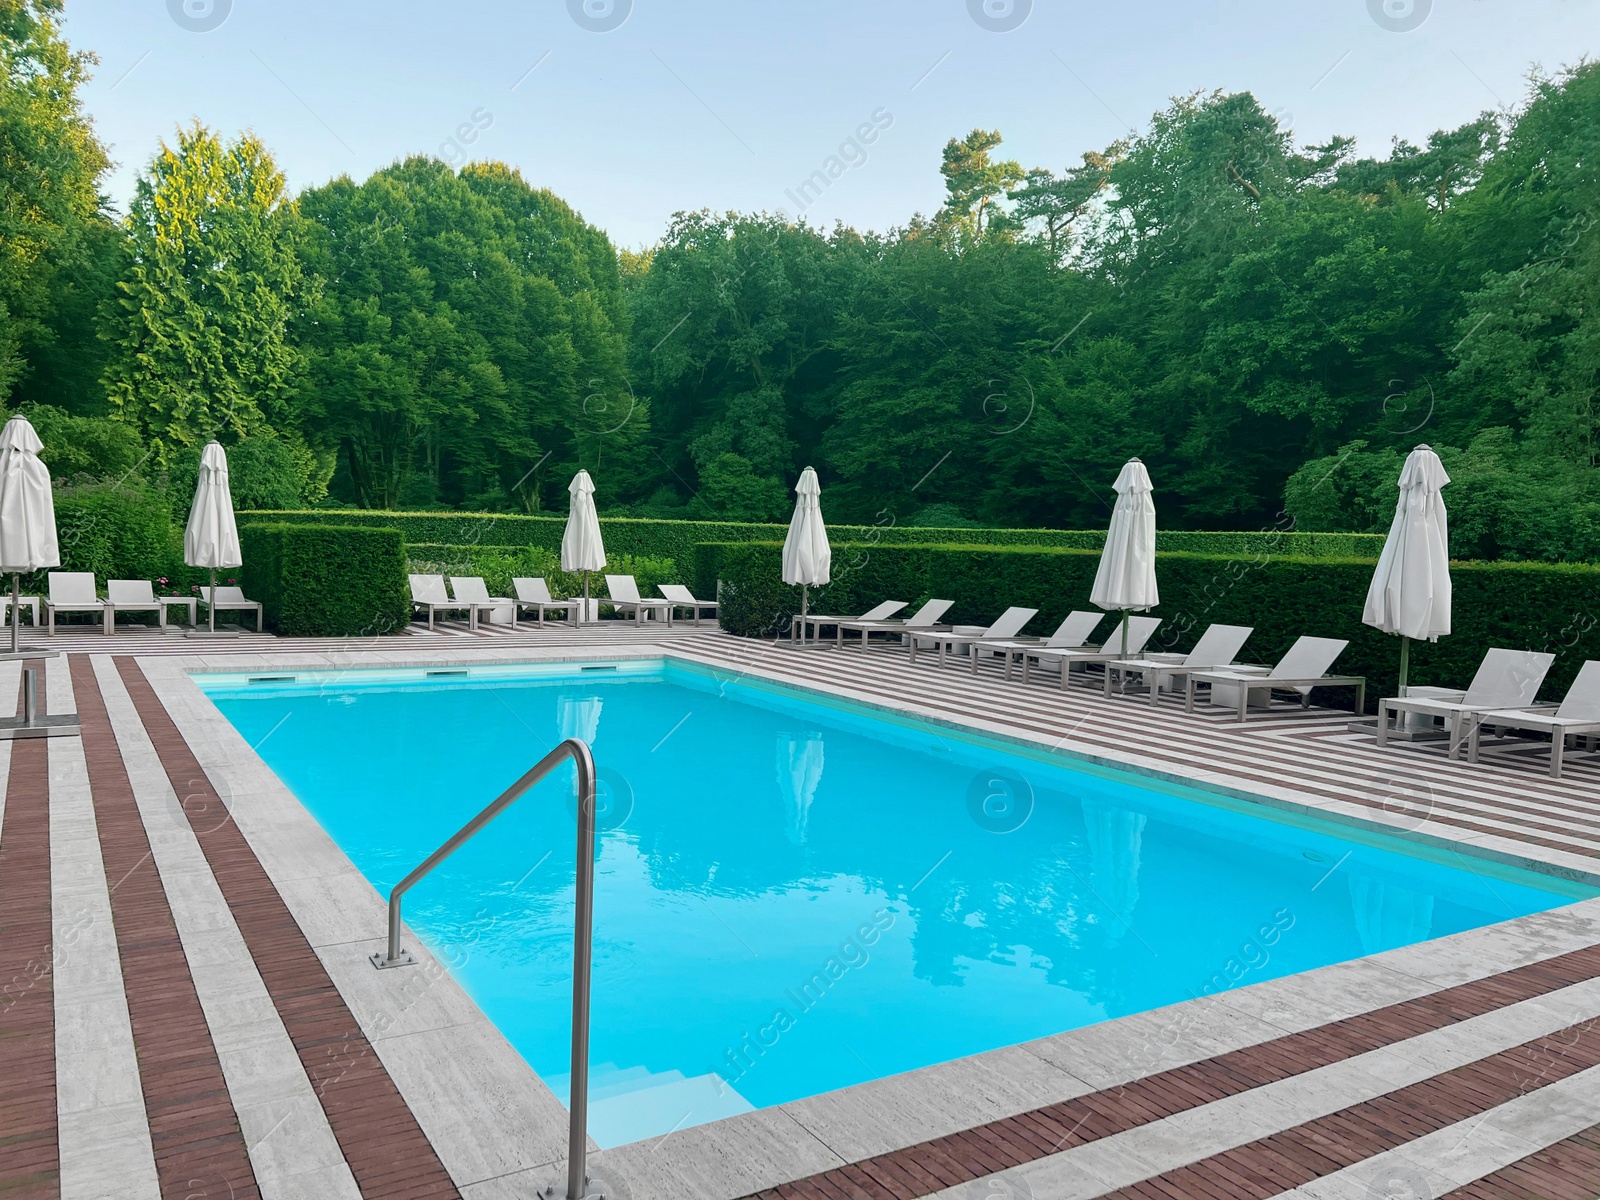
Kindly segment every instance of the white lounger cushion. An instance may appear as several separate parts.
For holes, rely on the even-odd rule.
[[[1348,640],[1308,636],[1301,636],[1264,678],[1269,679],[1296,679],[1319,678],[1327,675],[1334,662],[1348,645]]]
[[[1105,612],[1087,611],[1073,611],[1068,615],[1044,644],[1049,647],[1063,647],[1072,648],[1086,646],[1090,636],[1104,618]]]
[[[49,602],[54,606],[82,605],[99,607],[103,603],[96,594],[95,577],[92,572],[50,572],[48,576]]]
[[[1253,627],[1211,624],[1184,659],[1182,665],[1192,667],[1215,667],[1231,665],[1253,632]]]
[[[451,576],[449,582],[457,602],[467,603],[486,604],[507,602],[505,598],[495,598],[488,595],[485,580],[481,577],[459,577]]]
[[[710,607],[716,605],[715,601],[698,601],[685,585],[663,584],[658,589],[666,599],[678,605]]]
[[[517,600],[527,604],[543,604],[551,606],[570,603],[580,603],[580,601],[558,601],[553,598],[549,590],[547,582],[544,577],[530,578],[512,578]]]
[[[128,607],[140,606],[157,607],[152,584],[145,580],[108,580],[107,585],[108,598],[113,605]]]
[[[985,639],[997,638],[1002,639],[1015,637],[1021,630],[1037,613],[1037,609],[1014,606],[1007,609],[981,636]]]
[[[408,578],[413,602],[424,604],[436,604],[443,605],[453,603],[447,593],[443,576],[435,574],[410,574]]]
[[[1488,651],[1460,703],[1463,707],[1516,708],[1533,703],[1554,659],[1554,654],[1493,648]]]
[[[1588,660],[1584,665],[1575,679],[1555,715],[1565,720],[1590,721],[1600,721],[1600,660]]]
[[[608,575],[606,577],[609,599],[632,603],[642,602],[635,578],[631,575]]]

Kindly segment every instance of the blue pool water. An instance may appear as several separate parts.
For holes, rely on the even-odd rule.
[[[1549,908],[1591,891],[1459,856],[1433,862],[1401,843],[1292,820],[1250,805],[833,702],[806,693],[653,660],[592,671],[566,666],[475,669],[468,677],[370,670],[251,683],[242,675],[198,677],[215,702],[382,894],[564,735],[589,739],[600,771],[602,818],[596,897],[591,1096],[593,1134],[606,1146]],[[564,768],[409,893],[405,916],[534,1069],[566,1098],[574,860],[571,768]]]

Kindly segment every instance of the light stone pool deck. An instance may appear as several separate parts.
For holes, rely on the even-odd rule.
[[[216,1158],[188,1194],[282,1197],[457,1195],[479,1200],[529,1196],[562,1176],[568,1114],[440,964],[408,937],[419,967],[378,973],[366,961],[384,933],[385,902],[188,676],[195,671],[269,671],[679,656],[751,681],[790,682],[932,723],[954,725],[1360,826],[1380,826],[1467,864],[1509,863],[1600,884],[1600,772],[1593,755],[1572,755],[1570,777],[1552,784],[1519,746],[1470,768],[1420,744],[1381,753],[1326,712],[1287,711],[1243,727],[1161,706],[906,661],[894,652],[777,647],[708,631],[592,630],[465,638],[449,631],[348,650],[255,642],[195,654],[169,638],[128,658],[74,653],[47,672],[49,711],[70,711],[92,683],[112,733],[34,743],[23,755],[48,756],[48,846],[56,1172],[33,1173],[0,1135],[0,1194],[96,1198],[171,1195],[181,1148],[169,1151],[151,1070],[153,1036],[136,1015],[153,987],[123,930],[128,891],[107,873],[106,750],[119,754],[205,1027],[189,1031],[224,1080],[246,1173]],[[1366,1197],[1383,1171],[1437,1197],[1474,1185],[1487,1197],[1502,1172],[1545,1170],[1540,1153],[1567,1163],[1600,1114],[1600,899],[1183,1003],[592,1154],[592,1169],[619,1197],[1033,1197],[1275,1195]],[[295,948],[277,937],[253,958],[246,931],[271,930],[273,904],[285,910],[331,989],[270,966]],[[1358,1115],[1385,1107],[1449,1115],[1412,1129],[1396,1143],[1354,1132]],[[0,1044],[37,1045],[18,1015],[32,1003],[0,1007]],[[0,809],[0,872],[15,834],[28,811]],[[418,1165],[387,1171],[367,1143],[404,1147]],[[204,775],[193,780],[150,703],[157,705]],[[14,1086],[0,1114],[42,1111],[39,1097]],[[0,765],[20,798],[27,778],[2,742]],[[342,1020],[358,1028],[324,1035],[310,1022]],[[18,666],[0,663],[0,687],[16,688]],[[275,896],[250,890],[258,868]]]

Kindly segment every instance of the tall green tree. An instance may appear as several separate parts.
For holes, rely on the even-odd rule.
[[[125,260],[107,333],[113,349],[106,371],[107,394],[115,411],[145,434],[163,460],[176,447],[197,445],[224,431],[240,436],[276,424],[292,430],[295,416],[288,408],[296,357],[287,329],[301,290],[303,274],[296,248],[298,217],[272,156],[252,133],[228,141],[197,123],[179,131],[174,146],[164,145],[140,178],[126,224]]]
[[[993,153],[1004,141],[998,130],[973,129],[964,139],[951,138],[944,149],[941,173],[945,180],[947,195],[942,215],[957,231],[981,238],[998,200],[1025,180],[1025,172],[1018,161],[997,159]]]
[[[90,54],[71,51],[58,30],[61,0],[0,0],[0,403],[19,385],[24,401],[46,398],[87,407],[92,387],[78,367],[84,345],[93,346],[92,309],[104,287],[103,270],[108,228],[97,184],[109,161],[82,107],[80,92],[94,60]]]
[[[616,256],[608,240],[547,191],[533,189],[515,172],[499,164],[476,164],[458,173],[442,162],[417,157],[378,172],[360,186],[344,178],[305,193],[299,200],[306,220],[305,261],[316,283],[316,297],[294,329],[305,358],[296,401],[307,436],[339,454],[334,494],[364,506],[447,505],[531,511],[564,504],[563,489],[579,465],[593,470],[602,498],[616,496],[618,479],[637,479],[649,409],[633,399],[625,369],[626,314]]]

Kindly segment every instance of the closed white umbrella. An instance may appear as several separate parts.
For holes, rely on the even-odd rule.
[[[831,551],[820,507],[820,485],[815,470],[809,466],[803,470],[795,488],[797,500],[783,549],[782,564],[783,583],[802,586],[801,638],[803,642],[808,603],[808,587],[828,584],[830,580]]]
[[[604,568],[606,559],[594,498],[594,485],[587,471],[581,469],[574,477],[569,486],[570,503],[569,514],[561,545],[561,564],[563,571],[578,571],[583,573],[583,619],[588,620],[590,591],[589,574]]]
[[[216,571],[241,566],[242,557],[231,495],[227,460],[223,447],[214,439],[206,444],[201,457],[196,488],[184,536],[184,562],[191,567],[210,568],[210,591],[208,595],[209,632],[215,633]]]
[[[1406,696],[1411,639],[1433,641],[1451,632],[1452,590],[1449,569],[1447,513],[1440,491],[1451,481],[1436,453],[1426,444],[1417,446],[1406,459],[1398,482],[1400,499],[1369,590],[1362,622],[1402,638],[1398,695]]]
[[[1091,602],[1105,610],[1122,612],[1122,653],[1126,655],[1128,614],[1133,611],[1146,611],[1160,602],[1155,570],[1155,512],[1152,486],[1147,470],[1137,457],[1125,464],[1113,486],[1117,496],[1103,552],[1091,594]]]
[[[42,444],[30,422],[21,415],[12,417],[0,432],[0,571],[13,574],[10,616],[12,631],[11,654],[19,654],[19,633],[20,573],[60,566],[60,562],[49,470],[37,457]]]

